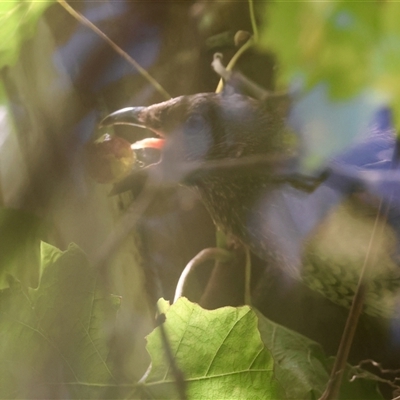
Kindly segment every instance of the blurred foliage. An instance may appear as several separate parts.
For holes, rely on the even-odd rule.
[[[10,66],[15,64],[18,58],[21,46],[24,40],[28,39],[33,36],[38,19],[43,13],[54,1],[49,0],[41,1],[14,0],[12,1],[4,1],[0,2],[0,67],[1,68],[7,65]]]
[[[321,83],[327,83],[332,100],[348,99],[365,89],[375,89],[388,97],[394,110],[397,126],[400,122],[400,27],[398,23],[400,16],[400,4],[396,2],[294,2],[276,1],[268,4],[260,37],[261,48],[272,50],[278,57],[278,86],[286,88],[296,78],[303,79],[306,89],[310,89]]]
[[[0,252],[0,289],[8,287],[7,274],[11,274],[27,286],[36,286],[38,282],[40,260],[39,247],[39,241],[43,232],[42,220],[38,217],[30,213],[18,210],[0,208],[0,241],[2,248]]]
[[[12,66],[17,62],[22,44],[26,40],[34,35],[38,19],[43,13],[55,0],[38,1],[32,0],[13,0],[11,1],[0,1],[0,8],[0,69],[6,66]],[[3,85],[0,83],[0,101],[4,103],[5,95]]]
[[[0,336],[2,345],[0,351],[0,398],[60,398],[62,393],[68,393],[68,398],[99,398],[104,391],[100,385],[115,382],[110,363],[108,359],[110,351],[109,340],[114,328],[116,314],[119,307],[119,298],[105,293],[98,278],[98,272],[90,267],[83,252],[73,244],[66,252],[62,252],[42,242],[40,282],[36,289],[27,287],[9,274],[10,287],[0,292]],[[100,386],[90,385],[90,381]]]

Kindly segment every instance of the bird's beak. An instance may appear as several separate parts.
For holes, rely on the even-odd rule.
[[[143,111],[147,107],[127,107],[112,113],[107,116],[100,122],[99,127],[104,127],[114,125],[128,125],[146,128],[146,126],[141,119],[141,115]]]

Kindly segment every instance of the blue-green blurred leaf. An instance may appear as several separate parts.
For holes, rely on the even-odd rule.
[[[374,92],[378,103],[383,102],[393,107],[396,127],[400,124],[400,28],[398,23],[400,16],[400,3],[392,2],[302,2],[288,3],[283,0],[269,3],[266,9],[264,28],[260,35],[260,46],[275,53],[278,61],[278,84],[281,88],[300,87],[302,94],[308,95],[318,88],[325,87],[327,102],[331,102],[331,108],[346,107],[347,101],[352,103],[365,94]],[[319,120],[324,117],[318,113],[318,102],[309,111]],[[357,123],[364,125],[370,123],[370,116],[366,115],[364,119],[359,119]],[[350,145],[355,135],[354,131],[347,139]],[[330,134],[320,131],[323,136],[333,138]],[[334,136],[343,131],[335,129]],[[330,139],[322,145],[328,147]],[[323,159],[319,153],[311,154]],[[313,160],[307,164],[316,164]]]

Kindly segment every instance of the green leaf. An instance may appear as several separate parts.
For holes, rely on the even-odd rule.
[[[0,289],[8,287],[7,275],[9,274],[20,281],[25,285],[35,287],[38,283],[40,258],[39,249],[39,243],[42,232],[42,223],[41,219],[31,213],[17,210],[2,208],[0,212]]]
[[[41,242],[40,250],[41,260],[40,274],[40,278],[42,277],[44,272],[47,267],[52,265],[62,256],[63,252],[57,248],[45,242]]]
[[[277,80],[278,87],[286,87],[295,74],[298,73],[301,67],[301,54],[304,50],[301,45],[300,41],[299,32],[302,32],[302,28],[301,14],[308,5],[301,2],[270,2],[266,8],[265,22],[261,31],[259,42],[261,47],[275,53],[278,59]],[[319,28],[315,23],[314,26],[315,31],[318,35]]]
[[[313,89],[316,85],[323,84],[327,85],[332,100],[341,100],[355,97],[365,90],[372,89],[386,96],[394,112],[396,127],[400,125],[400,28],[398,23],[400,15],[400,4],[396,2],[297,2],[293,3],[279,0],[268,4],[259,43],[260,47],[276,53],[278,63],[277,76],[278,85],[281,89],[286,88],[299,78],[306,91]]]
[[[211,311],[207,311],[183,298],[168,308],[163,301],[159,306],[167,311],[164,325],[175,361],[184,375],[188,399],[284,399],[283,391],[273,375],[273,361],[269,352],[262,343],[257,326],[257,315],[248,307],[226,307]],[[169,364],[166,360],[164,348],[160,335],[160,328],[156,328],[149,336],[147,348],[152,358],[152,365],[150,373],[143,385],[147,395],[153,398],[176,398],[177,396],[174,377]]]
[[[0,69],[7,65],[11,66],[15,64],[18,58],[21,46],[23,42],[33,36],[36,27],[37,21],[47,7],[51,5],[54,1],[48,0],[44,1],[13,0],[9,1],[0,1]]]
[[[286,86],[297,73],[302,75],[308,88],[312,88],[317,84],[324,82],[328,84],[332,98],[341,99],[353,96],[372,82],[373,74],[373,51],[378,42],[379,32],[379,18],[382,7],[377,3],[338,2],[334,3],[320,2],[299,2],[295,4],[280,1],[271,3],[268,7],[266,16],[267,22],[261,36],[261,46],[273,51],[277,54],[280,65],[278,80]]]
[[[114,326],[117,309],[115,299],[104,293],[99,282],[98,273],[90,267],[84,253],[74,244],[65,252],[61,252],[48,245],[43,245],[40,283],[37,289],[27,289],[17,280],[10,278],[10,288],[0,291],[0,380],[0,398],[30,398],[34,397],[47,398],[99,398],[105,395],[106,389],[115,383],[112,367],[107,360],[109,353],[108,343]]]
[[[329,379],[326,358],[320,346],[315,342],[299,334],[273,322],[264,317],[261,313],[257,312],[261,337],[265,345],[272,353],[275,363],[275,369],[276,377],[285,389],[287,398],[297,400],[319,398],[323,391]]]
[[[188,399],[209,398],[269,398],[303,400],[319,399],[327,384],[331,368],[331,358],[327,358],[319,344],[266,318],[262,314],[247,307],[232,308],[226,307],[211,311],[205,310],[183,298],[171,306],[162,298],[158,304],[159,312],[167,315],[164,325],[175,361],[185,377]],[[164,346],[158,328],[148,336],[148,350],[153,361],[150,372],[142,386],[148,398],[178,398],[173,375],[166,359]],[[348,381],[349,373],[344,378],[339,399],[365,400],[383,400],[377,385],[379,379],[372,374],[360,370],[359,378],[353,382]],[[351,367],[347,366],[347,371],[351,371]]]
[[[333,365],[332,358],[327,358],[319,344],[296,332],[290,330],[269,320],[257,311],[261,337],[266,347],[271,351],[275,364],[275,375],[277,379],[285,389],[287,399],[299,400],[318,399],[322,395],[329,379],[329,372]],[[364,375],[365,379],[360,379],[350,382],[347,378],[349,374],[345,373],[339,399],[366,400],[382,400],[383,396],[379,392],[376,378],[371,372]],[[347,365],[347,372],[352,368]]]

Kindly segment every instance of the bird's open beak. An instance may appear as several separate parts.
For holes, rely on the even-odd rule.
[[[146,126],[141,119],[141,115],[143,111],[147,107],[127,107],[112,113],[107,116],[100,122],[99,127],[103,127],[115,125],[128,125],[146,128]]]
[[[99,127],[105,127],[115,125],[127,125],[139,127],[144,128],[148,128],[145,124],[143,120],[143,112],[147,107],[127,107],[112,113],[107,116],[100,122]],[[131,145],[133,150],[139,149],[150,148],[155,148],[161,150],[164,145],[164,139],[156,138],[148,138],[136,142]]]
[[[137,141],[130,146],[134,150],[146,148],[151,148],[155,149],[160,150],[164,147],[165,141],[165,139],[157,138],[148,138],[141,140]]]

